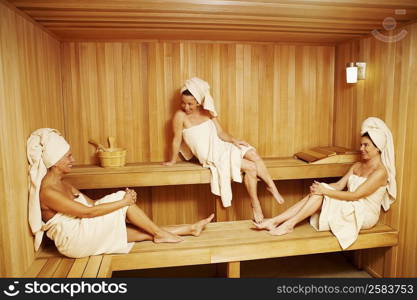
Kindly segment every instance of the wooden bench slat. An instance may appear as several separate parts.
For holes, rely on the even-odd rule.
[[[103,258],[103,255],[100,255],[96,256],[90,256],[86,267],[82,276],[84,278],[96,278],[99,271],[100,266]]]
[[[207,248],[199,248],[195,249],[189,249],[173,250],[169,252],[156,252],[158,251],[143,253],[134,253],[118,255],[112,255],[112,265],[113,271],[118,270],[129,270],[136,269],[155,268],[164,267],[183,266],[203,264],[211,264],[211,251]]]
[[[166,266],[175,266],[184,265],[184,262],[178,262],[178,257],[192,256],[193,260],[187,261],[185,265],[208,263],[204,250],[210,249],[210,263],[216,263],[289,256],[340,251],[342,250],[336,238],[329,232],[316,232],[308,223],[297,227],[291,234],[278,237],[269,235],[265,232],[255,232],[259,237],[255,239],[240,239],[235,237],[247,231],[228,231],[231,236],[230,239],[215,239],[200,243],[199,238],[189,241],[188,246],[186,241],[176,244],[162,244],[156,245],[151,242],[146,242],[147,249],[139,249],[141,242],[137,244],[130,254],[113,255],[113,270],[133,268],[146,268]],[[358,240],[347,250],[352,250],[379,247],[392,246],[398,243],[398,233],[387,225],[379,224],[372,229],[361,231]],[[198,257],[198,250],[203,251]],[[249,221],[240,221],[246,222],[249,227]],[[160,260],[161,255],[165,261]],[[223,224],[215,224],[220,227]],[[206,234],[203,231],[202,237]]]
[[[67,278],[81,278],[87,265],[89,257],[84,257],[86,258],[81,258],[75,259],[75,260],[67,276]]]
[[[110,277],[113,271],[152,268],[180,266],[216,263],[229,263],[228,268],[230,276],[238,277],[238,265],[232,263],[248,260],[331,252],[342,251],[338,242],[334,235],[330,231],[317,232],[307,223],[297,226],[292,233],[282,236],[271,236],[265,231],[250,230],[254,225],[248,220],[243,221],[221,222],[208,224],[207,229],[198,237],[185,237],[184,242],[172,244],[156,244],[150,241],[137,243],[130,253],[95,256],[75,260],[67,276],[72,277]],[[392,246],[398,244],[398,232],[387,225],[378,224],[373,228],[361,231],[357,240],[348,250],[352,250]],[[58,263],[50,257],[42,269],[44,275],[50,274],[49,269],[57,269],[56,273],[61,272],[62,261],[57,268],[52,266]],[[58,262],[64,256],[59,255]],[[46,258],[39,258],[43,263]],[[52,251],[44,250],[50,255]]]
[[[75,260],[76,259],[67,258],[63,258],[60,263],[53,275],[54,278],[66,278]]]
[[[250,221],[237,221],[235,222],[221,222],[208,224],[207,228],[198,238],[192,237],[185,237],[183,242],[176,244],[156,244],[150,241],[136,243],[131,251],[133,253],[141,253],[155,251],[161,251],[174,249],[184,249],[202,247],[212,247],[218,245],[222,246],[248,243],[256,244],[262,242],[287,241],[291,242],[298,239],[321,238],[327,238],[334,239],[334,235],[328,231],[317,232],[310,225],[306,223],[297,226],[295,230],[290,234],[282,236],[271,236],[265,231],[259,231],[252,229],[253,225]],[[362,233],[374,233],[390,231],[392,230],[389,226],[382,224],[377,224],[374,228],[367,230],[363,230]],[[230,223],[239,223],[234,226],[230,226]]]
[[[73,185],[80,189],[119,188],[129,186],[135,187],[144,186],[182,185],[187,184],[204,184],[210,182],[210,171],[196,163],[184,162],[180,162],[175,165],[169,167],[160,165],[162,163],[141,163],[129,164],[124,167],[116,168],[104,168],[97,166],[75,166],[70,174],[64,177]],[[343,176],[348,170],[353,163],[342,163],[320,164],[317,165],[309,164],[294,158],[289,157],[287,158],[265,158],[264,161],[271,175],[274,180],[318,178]]]
[[[44,258],[40,259],[35,259],[35,260],[29,268],[23,277],[29,278],[33,278],[38,276],[39,273],[45,265],[47,263],[48,259]]]
[[[97,278],[110,278],[112,274],[112,257],[109,255],[105,255],[100,266],[97,276]]]
[[[41,270],[37,276],[37,277],[42,278],[51,278],[55,272],[62,259],[62,257],[52,257],[54,258],[49,258],[48,260]]]

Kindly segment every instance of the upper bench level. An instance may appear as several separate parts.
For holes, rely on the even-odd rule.
[[[179,162],[172,166],[165,166],[160,163],[136,163],[117,168],[103,168],[99,166],[90,165],[74,166],[72,172],[65,177],[70,183],[80,189],[91,189],[152,186],[195,184],[210,183],[210,171],[197,163],[185,162]],[[305,179],[312,178],[339,177],[344,175],[349,169],[353,163],[342,163],[310,164],[291,157],[284,158],[265,158],[264,161],[271,175],[274,180]]]

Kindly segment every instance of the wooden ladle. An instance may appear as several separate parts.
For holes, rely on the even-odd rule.
[[[103,145],[92,139],[91,138],[88,142],[91,144],[95,145],[97,147],[97,151],[108,151],[108,149],[106,149]]]
[[[115,142],[115,137],[111,136],[108,137],[109,149],[108,147],[107,151],[116,151]]]

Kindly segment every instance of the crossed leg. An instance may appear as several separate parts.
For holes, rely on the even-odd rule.
[[[243,180],[251,200],[251,206],[253,211],[254,219],[256,223],[262,222],[264,218],[259,200],[257,194],[257,171],[255,163],[250,161],[246,159],[242,159],[241,169],[245,172]]]
[[[152,240],[156,243],[174,243],[182,241],[181,235],[188,235],[199,236],[201,232],[207,224],[211,222],[214,217],[213,213],[207,218],[199,221],[193,224],[186,224],[160,227],[153,223],[145,213],[136,205],[130,205],[126,214],[126,219],[134,226],[127,225],[127,234],[128,242],[135,242],[148,240]]]
[[[281,204],[285,201],[281,195],[278,191],[273,180],[268,171],[262,159],[257,153],[255,150],[251,149],[252,150],[247,151],[244,157],[246,159],[256,164],[257,176],[263,180],[267,185],[267,189],[273,196],[279,204]]]

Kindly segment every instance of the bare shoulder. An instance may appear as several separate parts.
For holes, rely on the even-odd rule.
[[[379,166],[369,175],[368,180],[377,184],[380,186],[383,186],[387,184],[388,178],[388,174],[384,166]]]
[[[177,110],[174,115],[173,120],[175,121],[179,120],[183,120],[185,118],[186,114],[183,110]]]
[[[388,173],[386,169],[383,165],[380,166],[373,171],[371,175],[372,175],[378,178],[379,179],[386,181],[388,180]]]
[[[43,202],[48,203],[49,201],[53,201],[58,199],[61,200],[69,200],[68,196],[62,191],[59,189],[55,187],[51,186],[46,186],[42,188],[40,192],[40,200]]]

